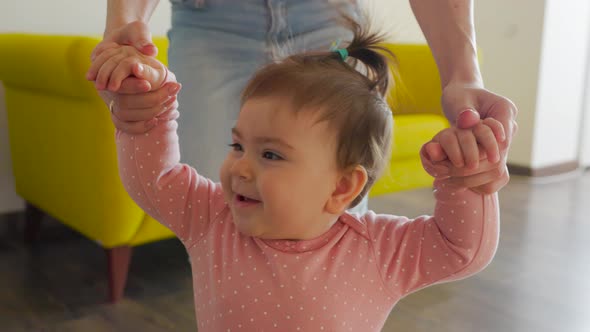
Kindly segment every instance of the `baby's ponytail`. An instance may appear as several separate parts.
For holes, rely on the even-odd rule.
[[[353,39],[345,49],[348,56],[346,61],[353,67],[358,67],[359,62],[365,67],[366,71],[365,75],[369,81],[369,90],[377,92],[382,97],[386,97],[392,81],[391,70],[395,63],[395,55],[382,44],[385,39],[383,35],[375,32],[369,32],[369,24],[362,25],[349,16],[342,16],[343,24],[349,27],[353,32]]]

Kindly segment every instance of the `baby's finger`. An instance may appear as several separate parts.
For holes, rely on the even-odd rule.
[[[440,163],[445,166],[449,169],[448,175],[452,177],[465,177],[489,171],[500,166],[496,163],[489,162],[485,156],[479,160],[479,165],[477,169],[461,168],[453,167],[452,164],[444,164],[448,162],[447,161]]]
[[[148,124],[146,125],[151,126],[152,124],[155,126],[161,123],[172,121],[178,119],[180,114],[177,109],[177,105],[171,107],[163,113],[159,115],[154,119],[150,120]]]
[[[147,81],[130,76],[122,81],[121,85],[117,93],[122,94],[129,94],[131,95],[145,93],[151,91],[151,85]]]
[[[174,120],[179,117],[179,113],[177,110],[178,104],[175,99],[172,103],[168,104],[164,110],[156,117],[152,118],[148,120],[132,121],[124,121],[117,116],[116,112],[113,112],[111,115],[112,120],[116,128],[124,132],[131,134],[141,134],[145,133],[150,130],[154,127],[159,123]]]
[[[105,63],[111,59],[115,56],[120,55],[118,48],[109,48],[103,52],[93,60],[87,72],[86,76],[87,80],[96,80],[99,71]]]
[[[495,136],[490,127],[483,124],[479,124],[472,130],[475,136],[477,141],[485,152],[489,161],[496,164],[500,159],[500,154],[499,150],[498,143]]]
[[[138,109],[138,108],[133,109],[129,108],[126,108],[121,105],[116,105],[113,108],[113,112],[120,120],[128,122],[146,121],[154,118],[171,108],[172,105],[175,105],[176,100],[176,96],[173,96],[166,100],[161,103],[151,107]]]
[[[472,129],[457,129],[457,137],[462,153],[467,168],[472,169],[476,169],[479,164],[479,150],[476,139],[473,133]]]
[[[179,111],[177,109],[177,105],[170,107],[170,110],[158,116],[157,119],[161,121],[170,121],[178,119],[180,115]]]
[[[128,77],[132,76],[132,69],[137,63],[138,59],[132,58],[127,58],[122,61],[121,60],[113,70],[109,78],[108,85],[108,90],[113,91],[117,91],[120,87],[123,80]]]
[[[425,171],[431,176],[435,178],[448,178],[449,166],[453,167],[450,161],[446,160],[439,162],[433,163],[430,156],[429,156],[426,148],[427,144],[422,146],[419,154],[420,156],[421,162]],[[428,144],[433,143],[432,141]]]
[[[505,175],[506,166],[503,164],[490,170],[469,176],[461,177],[451,177],[450,180],[453,184],[470,188],[479,187],[493,182],[503,178]]]
[[[164,113],[165,113],[173,109],[178,109],[179,103],[178,104],[177,96],[172,96],[164,105],[164,111],[157,114],[157,117],[162,117]]]
[[[498,167],[497,163],[490,163],[487,159],[487,157],[484,152],[480,148],[479,153],[480,155],[478,168],[474,169],[463,167],[458,167],[454,166],[452,162],[447,159],[441,161],[431,162],[434,167],[440,168],[446,170],[445,174],[451,176],[458,177],[462,177],[472,175],[479,173]]]
[[[102,65],[97,74],[95,82],[95,87],[99,90],[107,89],[108,84],[112,73],[118,65],[120,61],[122,61],[125,57],[125,55],[121,54],[115,56],[108,60]]]
[[[153,128],[159,121],[154,117],[144,120],[133,121],[129,121],[120,117],[121,110],[117,108],[116,104],[111,107],[111,119],[113,123],[117,129],[126,133],[133,134],[141,134],[146,132]]]
[[[425,149],[428,156],[432,162],[437,162],[442,161],[447,159],[447,157],[445,153],[440,144],[441,143],[434,142],[430,142],[425,145]]]
[[[440,143],[441,146],[448,158],[452,163],[456,167],[464,167],[464,161],[459,142],[455,133],[451,130],[445,130],[434,137],[433,141]]]
[[[490,128],[494,134],[495,137],[498,142],[504,142],[506,139],[506,135],[504,129],[504,128],[501,123],[497,120],[492,118],[487,118],[483,120],[482,119],[482,123]]]
[[[139,109],[143,110],[148,109],[161,107],[165,102],[169,101],[171,97],[176,96],[181,85],[177,83],[168,83],[158,90],[141,93],[129,94],[123,94],[119,90],[116,103],[122,110],[127,110],[134,112]],[[150,118],[156,115],[157,113],[151,114]]]
[[[152,88],[159,88],[163,84],[166,79],[167,72],[166,68],[162,66],[162,67],[158,69],[148,65],[136,64],[132,69],[135,76],[139,78],[143,79],[147,81],[151,84]]]

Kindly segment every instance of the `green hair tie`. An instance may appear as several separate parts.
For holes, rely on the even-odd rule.
[[[342,49],[338,49],[334,51],[339,54],[343,62],[344,61],[345,61],[348,56],[348,52],[347,49],[343,48]]]
[[[341,42],[341,39],[339,38],[331,44],[330,51],[337,53],[340,55],[342,61],[345,61],[349,54],[347,49],[345,48],[338,48]]]

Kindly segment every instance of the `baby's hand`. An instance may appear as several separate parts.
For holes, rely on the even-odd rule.
[[[482,156],[482,151],[488,151],[487,160],[492,163],[500,162],[500,142],[505,140],[504,130],[502,124],[498,121],[492,118],[488,118],[481,121],[470,129],[461,129],[454,127],[446,128],[435,135],[431,142],[436,144],[427,144],[426,149],[433,161],[441,161],[447,158],[457,168],[467,167],[467,169],[473,170],[479,168],[479,160],[486,156]]]
[[[502,125],[495,119],[489,118],[480,121],[477,125],[469,129],[460,129],[453,127],[445,129],[438,133],[431,141],[424,145],[421,154],[426,171],[436,178],[448,178],[457,185],[464,186],[483,194],[490,194],[496,192],[508,183],[509,177],[506,166],[505,159],[508,147],[506,143]]]
[[[146,80],[150,85],[150,90],[154,90],[158,88],[165,82],[168,72],[166,67],[153,57],[144,55],[131,46],[121,45],[113,43],[97,57],[93,61],[91,66],[87,73],[88,80],[94,80],[97,90],[109,90],[114,92],[119,89],[123,80],[130,76],[134,76],[140,79]]]

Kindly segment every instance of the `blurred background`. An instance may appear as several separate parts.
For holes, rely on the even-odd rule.
[[[519,131],[513,142],[508,159],[512,182],[500,192],[502,219],[500,244],[495,260],[482,273],[463,281],[432,287],[403,299],[392,312],[384,331],[424,332],[429,331],[467,332],[544,331],[590,332],[590,261],[586,255],[590,248],[590,58],[590,0],[477,0],[475,4],[475,18],[481,68],[486,87],[513,100],[519,109],[518,119]],[[105,258],[101,246],[45,215],[40,240],[32,249],[22,241],[25,213],[25,201],[16,193],[10,149],[4,87],[0,83],[0,331],[178,331],[195,330],[191,278],[184,248],[176,241],[158,241],[135,248],[124,298],[115,305],[105,303],[108,291]],[[102,36],[106,15],[106,1],[29,0],[0,2],[0,33],[20,32],[36,34]],[[425,40],[406,0],[364,0],[376,26],[388,32],[391,43],[424,44]],[[430,212],[423,209],[433,204],[432,188],[420,188],[371,198],[370,207],[378,211],[413,216]],[[170,26],[170,4],[162,0],[150,20],[152,36],[165,36]]]

